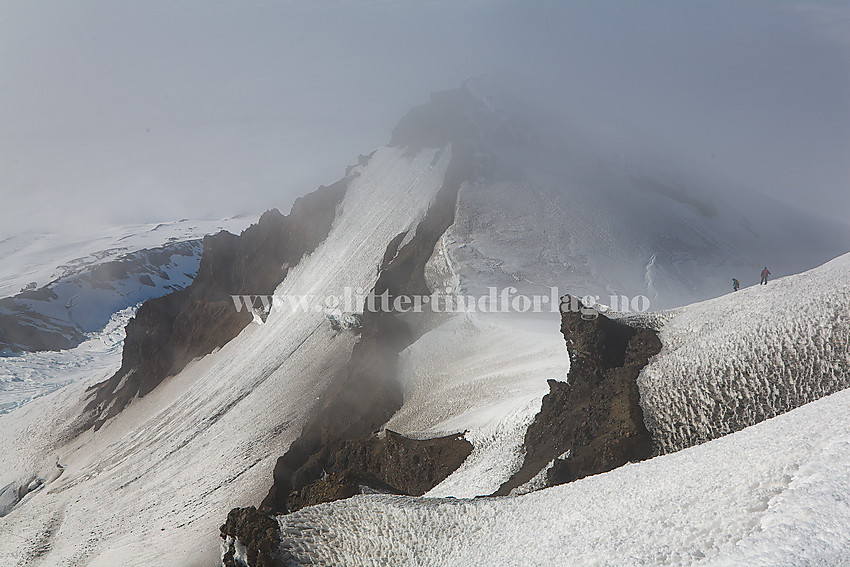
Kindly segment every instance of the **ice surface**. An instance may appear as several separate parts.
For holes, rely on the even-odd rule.
[[[163,254],[161,249],[135,251],[121,258],[120,264],[105,266],[99,263],[81,268],[79,272],[67,275],[53,281],[35,297],[23,294],[6,299],[0,309],[21,325],[34,327],[46,333],[63,335],[73,344],[79,334],[95,332],[103,328],[114,312],[188,286],[197,272],[203,247],[200,241],[193,241],[171,249]]]
[[[436,499],[370,495],[312,507],[278,518],[285,538],[284,549],[293,556],[323,566],[433,565],[450,566],[528,565],[543,566],[584,565],[704,565],[728,566],[823,565],[850,565],[850,391],[843,391],[726,437],[705,444],[567,484],[516,497],[477,499]]]
[[[850,386],[850,261],[848,253],[805,273],[770,281],[767,285],[754,285],[712,300],[684,307],[665,315],[660,334],[663,349],[643,370],[638,381],[646,423],[662,451],[672,451],[724,435],[844,388]]]
[[[198,242],[182,247],[166,260],[150,250],[172,242],[184,242],[224,228],[240,231],[251,219],[243,217],[221,221],[181,221],[156,225],[138,225],[60,234],[26,234],[0,240],[0,287],[16,295],[19,278],[35,281],[37,285],[49,284],[50,293],[36,298],[18,298],[7,300],[6,307],[15,307],[14,316],[20,323],[70,336],[87,335],[87,344],[61,352],[20,353],[4,352],[0,359],[0,413],[5,413],[86,374],[101,374],[120,365],[124,326],[138,304],[152,297],[157,297],[188,285],[199,264],[202,245]],[[102,263],[122,259],[123,267],[113,276],[95,271]]]
[[[88,339],[75,348],[63,351],[25,352],[8,356],[0,356],[0,414],[8,412],[74,381],[87,377],[107,378],[120,367],[125,328],[128,321],[135,313],[138,306],[131,306],[114,314],[104,329],[90,334]]]
[[[97,432],[87,431],[75,438],[67,430],[82,409],[85,389],[103,377],[91,375],[0,417],[0,486],[21,481],[61,459],[65,473],[13,509],[0,523],[0,566],[26,565],[37,555],[44,565],[210,565],[218,562],[218,528],[232,507],[258,504],[270,486],[275,461],[296,437],[330,377],[347,362],[356,337],[351,331],[335,332],[321,310],[292,311],[285,302],[275,302],[265,324],[251,324],[236,338],[215,353],[190,363],[181,373],[166,380],[145,398],[138,398]],[[292,269],[275,294],[312,295],[342,294],[345,286],[371,288],[388,242],[400,232],[414,228],[439,189],[452,152],[427,149],[414,155],[397,148],[384,148],[374,155],[350,184],[330,234],[318,248]]]

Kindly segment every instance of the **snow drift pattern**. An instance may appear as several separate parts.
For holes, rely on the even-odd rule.
[[[810,271],[771,282],[766,286],[756,285],[722,297],[678,309],[664,315],[660,336],[663,346],[661,353],[644,369],[638,381],[647,426],[662,453],[671,452],[731,433],[850,386],[850,253]]]

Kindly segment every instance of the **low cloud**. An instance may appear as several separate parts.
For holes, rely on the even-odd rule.
[[[651,160],[719,175],[823,215],[842,220],[850,210],[850,173],[845,164],[850,148],[850,53],[847,10],[832,2],[575,2],[561,4],[528,2],[173,2],[117,3],[92,0],[62,3],[16,0],[0,6],[0,73],[4,94],[0,108],[1,232],[60,229],[79,225],[158,221],[182,217],[224,217],[276,207],[285,210],[296,196],[337,179],[357,156],[387,142],[393,125],[411,106],[426,101],[429,92],[456,87],[467,77],[486,75],[508,79],[515,91],[569,126],[634,160]]]

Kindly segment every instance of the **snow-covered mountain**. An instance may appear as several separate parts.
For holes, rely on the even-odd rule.
[[[658,327],[663,348],[636,380],[647,424],[659,451],[687,449],[530,494],[552,483],[552,462],[526,488],[503,498],[468,499],[481,492],[482,477],[499,477],[499,466],[466,471],[469,461],[424,497],[364,494],[274,517],[275,538],[251,535],[263,521],[241,511],[228,519],[224,549],[244,564],[260,564],[258,557],[272,557],[282,565],[450,565],[535,564],[850,565],[850,500],[846,491],[850,470],[850,398],[845,390],[850,384],[850,322],[846,312],[850,291],[850,253],[813,270],[721,298],[657,314],[638,323]],[[580,427],[567,433],[567,447],[550,449],[566,463],[581,457],[580,430],[591,428],[595,439],[611,433],[604,429],[620,403],[600,382],[591,395],[579,401],[606,408],[606,415],[581,410]],[[449,398],[443,384],[452,385],[462,371],[427,380],[427,392],[405,408],[423,421],[436,422],[433,410]],[[590,321],[585,323],[593,330],[577,344],[575,332],[565,331],[574,365],[588,365],[596,355],[611,356],[611,345]],[[493,429],[469,417],[448,422],[474,440],[482,429]],[[477,383],[480,391],[500,382],[490,366]],[[615,450],[630,438],[609,439],[600,454]],[[271,555],[256,551],[271,539],[279,546]],[[581,376],[570,371],[569,388],[580,388]],[[498,344],[478,346],[478,354],[505,348]],[[771,329],[766,336],[749,332],[750,340],[740,338],[754,328]],[[531,455],[530,436],[526,435],[525,460]],[[695,448],[691,445],[738,431]],[[567,403],[559,410],[567,414],[574,409]],[[440,426],[432,434],[453,431]],[[702,433],[684,436],[681,431]]]
[[[413,147],[420,145],[442,146],[453,140],[465,140],[476,148],[475,175],[458,194],[456,219],[441,242],[463,273],[458,276],[461,290],[481,295],[490,286],[515,286],[522,292],[548,292],[548,286],[560,286],[564,294],[599,296],[605,304],[611,295],[648,295],[653,310],[670,308],[721,295],[730,289],[733,276],[745,286],[755,282],[766,264],[775,277],[797,273],[816,266],[850,250],[849,227],[814,218],[757,193],[725,182],[661,170],[648,170],[621,157],[616,158],[557,124],[549,124],[518,103],[472,80],[461,89],[433,95],[431,102],[412,111],[395,129],[392,142]]]
[[[390,144],[359,160],[341,181],[305,197],[285,216],[274,211],[238,236],[225,233],[207,239],[197,277],[187,289],[146,303],[127,327],[120,368],[89,374],[0,418],[0,505],[0,564],[188,565],[307,561],[322,565],[527,563],[562,564],[565,556],[584,562],[600,540],[611,564],[753,557],[765,543],[751,527],[770,518],[772,497],[788,499],[789,514],[799,512],[794,474],[825,500],[833,493],[850,458],[840,451],[850,425],[834,416],[844,407],[844,393],[820,402],[823,416],[809,406],[724,439],[615,470],[620,465],[742,428],[844,387],[849,365],[847,343],[828,338],[844,332],[850,255],[798,276],[651,317],[608,320],[586,306],[561,313],[560,295],[646,295],[655,309],[719,296],[735,276],[747,285],[766,263],[777,276],[812,268],[850,250],[850,232],[740,190],[702,192],[703,184],[607,162],[565,133],[535,122],[500,97],[469,83],[411,111],[396,127]],[[774,445],[797,442],[802,449],[769,459],[724,485],[703,471],[731,476],[763,437]],[[705,402],[713,388],[720,398],[767,402],[762,413],[715,415]],[[371,310],[362,296],[419,299],[421,309]],[[268,295],[275,293],[268,312],[238,311],[230,295]],[[783,347],[771,365],[759,364],[771,342],[750,331],[779,328]],[[798,396],[784,396],[781,386],[814,360]],[[712,337],[738,328],[753,335],[740,348]],[[834,476],[822,481],[813,471],[820,458],[835,461]],[[362,496],[316,507],[312,505],[366,492],[394,492],[407,496]],[[502,295],[539,304],[540,310],[503,304]],[[824,562],[832,557],[830,544],[805,550]],[[805,281],[819,287],[820,301],[801,293]],[[821,537],[829,522],[811,521],[811,538]],[[669,536],[667,517],[682,517],[683,528]],[[839,500],[823,517],[845,521]],[[537,534],[540,545],[517,544],[522,535]],[[752,536],[752,548],[736,550],[733,542]],[[471,300],[476,310],[439,307]],[[704,517],[739,510],[713,525]],[[792,312],[818,324],[787,321]],[[760,379],[742,379],[753,367],[761,371]],[[565,486],[537,489],[598,473]],[[705,343],[722,357],[701,354]],[[675,508],[685,497],[694,507]],[[496,493],[510,496],[471,500]]]
[[[294,313],[276,302],[264,325],[251,324],[218,351],[188,365],[95,430],[73,431],[89,400],[87,389],[105,378],[94,374],[1,417],[3,456],[7,463],[0,485],[27,486],[60,459],[63,475],[22,499],[3,520],[0,530],[23,538],[22,543],[2,549],[3,564],[18,565],[37,553],[46,561],[111,565],[122,562],[154,565],[212,561],[218,556],[218,527],[233,506],[259,502],[269,489],[275,460],[298,435],[318,397],[335,372],[346,365],[357,336],[333,331],[325,314],[312,310]],[[351,173],[359,173],[346,190],[331,232],[319,247],[290,270],[276,294],[306,295],[341,294],[346,286],[371,288],[389,240],[414,228],[440,187],[451,153],[428,148],[409,159],[404,148],[385,148]],[[36,507],[28,506],[33,499],[44,500]],[[75,506],[77,497],[88,504]]]

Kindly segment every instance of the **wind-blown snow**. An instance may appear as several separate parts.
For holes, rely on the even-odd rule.
[[[0,523],[0,565],[26,565],[36,554],[43,563],[102,566],[214,564],[218,557],[218,527],[232,507],[256,504],[270,487],[274,463],[298,434],[328,379],[347,362],[356,337],[350,332],[334,332],[322,310],[292,311],[285,302],[275,302],[265,324],[249,324],[242,333],[215,353],[189,364],[180,374],[167,379],[150,394],[136,400],[96,432],[90,430],[75,438],[67,432],[81,408],[85,388],[100,379],[93,376],[64,387],[0,418],[0,462],[8,463],[0,472],[0,486],[24,480],[59,457],[65,473],[13,509]],[[345,286],[372,288],[388,242],[399,233],[414,228],[441,186],[452,152],[427,149],[413,155],[398,147],[378,150],[349,185],[333,227],[325,241],[289,272],[276,295],[341,295]]]
[[[660,336],[663,350],[644,368],[638,381],[646,424],[662,453],[672,451],[724,435],[850,386],[850,253],[810,271],[742,289],[719,298],[688,306],[664,315]]]
[[[335,567],[393,565],[486,566],[495,565],[710,565],[715,566],[850,565],[850,393],[846,390],[718,440],[567,484],[521,496],[470,500],[414,498],[379,495],[362,496],[308,508],[280,518],[284,549],[291,558],[310,560],[309,564]]]

